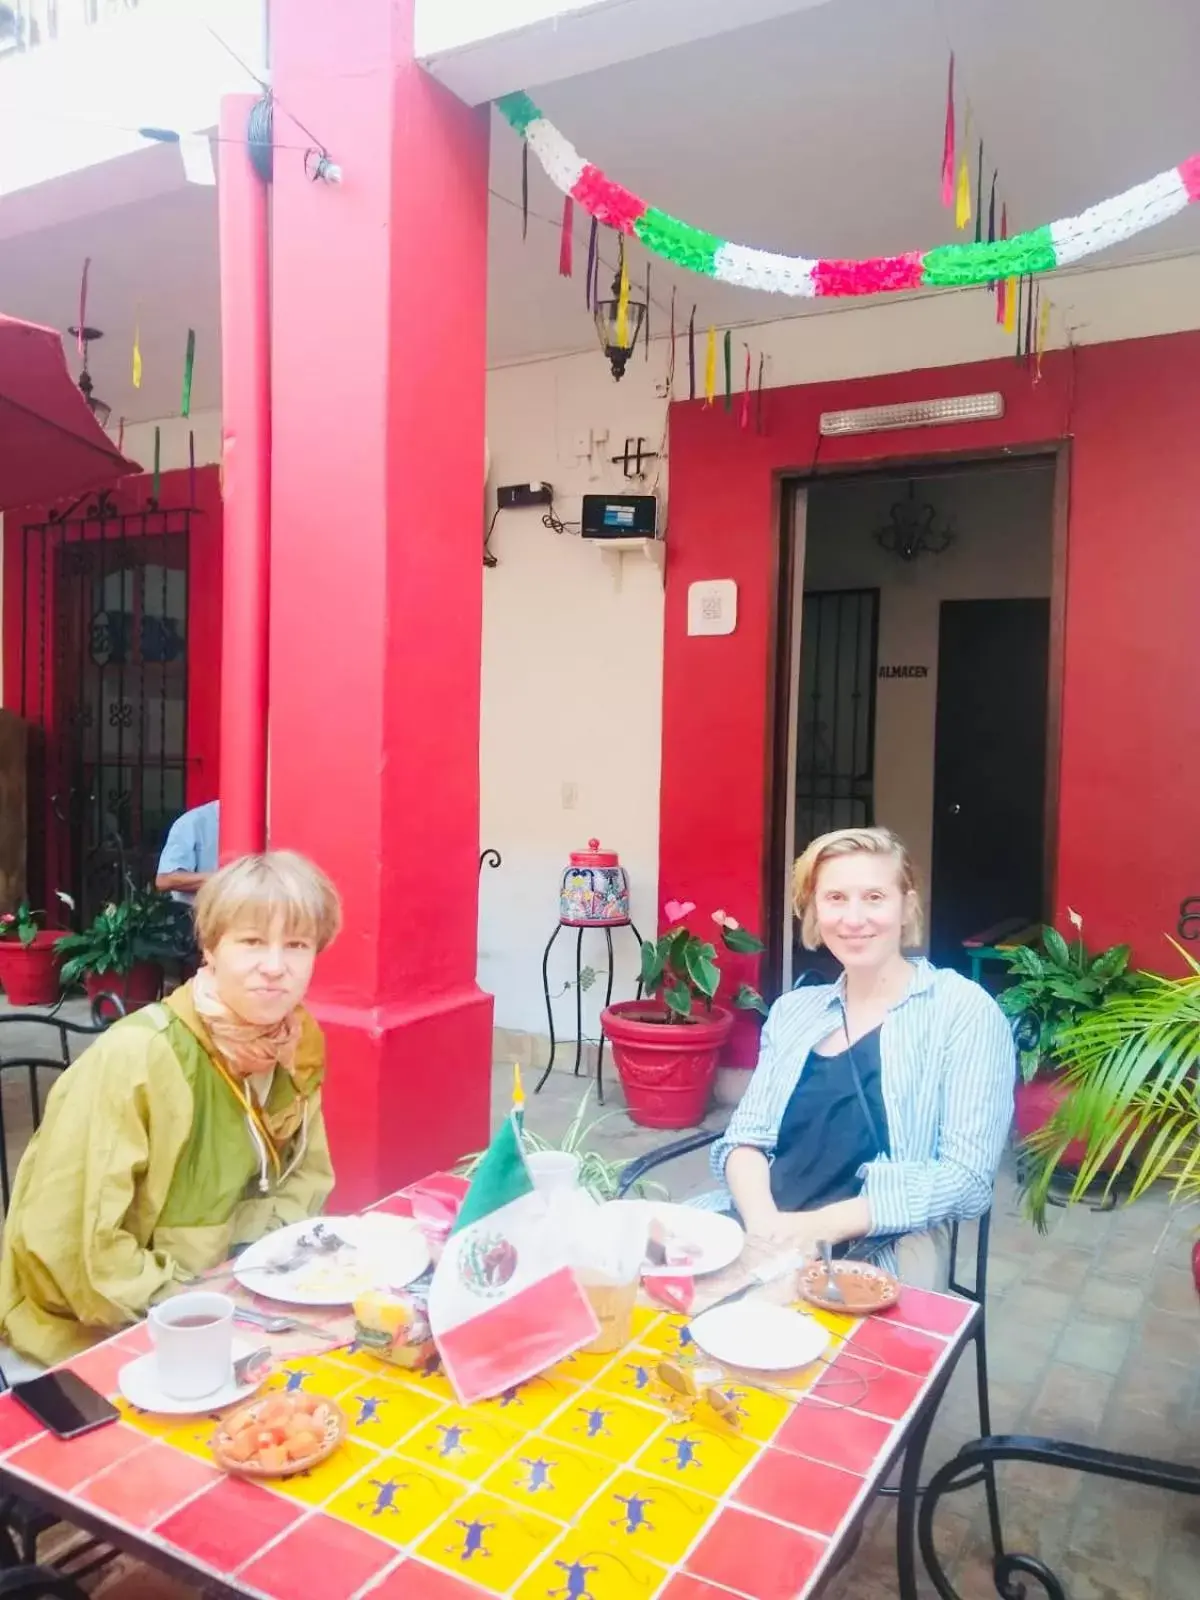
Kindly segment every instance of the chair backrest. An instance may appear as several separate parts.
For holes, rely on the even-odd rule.
[[[0,1198],[6,1212],[10,1196],[9,1135],[15,1134],[20,1144],[19,1156],[29,1135],[40,1125],[43,1107],[41,1074],[49,1073],[56,1077],[71,1064],[71,1038],[91,1041],[126,1012],[119,996],[106,992],[92,1001],[89,1019],[83,1023],[61,1015],[62,1000],[48,1011],[19,1010],[0,1015]],[[22,1085],[27,1097],[25,1112],[14,1127],[5,1118],[14,1108],[7,1086],[13,1082]],[[52,1031],[57,1037],[57,1053],[47,1053],[55,1047],[42,1035],[30,1031],[39,1029]]]

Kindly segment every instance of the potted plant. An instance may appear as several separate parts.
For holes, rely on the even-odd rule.
[[[1056,1173],[1070,1152],[1079,1152],[1073,1184],[1063,1199],[1080,1200],[1099,1177],[1105,1177],[1110,1194],[1120,1181],[1125,1203],[1134,1202],[1156,1184],[1168,1183],[1172,1201],[1184,1203],[1200,1201],[1200,963],[1176,945],[1189,970],[1181,979],[1141,973],[1137,989],[1110,997],[1101,1009],[1083,1015],[1060,1037],[1062,1099],[1053,1116],[1029,1141],[1025,1200],[1033,1220],[1041,1228]],[[1200,1247],[1192,1255],[1192,1270],[1200,1291]]]
[[[0,979],[10,1004],[16,1006],[46,1005],[56,1002],[60,989],[56,944],[59,932],[38,927],[38,921],[46,913],[32,910],[27,900],[22,900],[16,911],[0,916]],[[74,901],[60,890],[57,897],[72,910]]]
[[[1130,946],[1117,944],[1095,955],[1089,954],[1082,936],[1082,917],[1070,912],[1076,936],[1070,943],[1053,927],[1043,927],[1040,947],[1017,946],[1007,955],[1010,974],[1017,980],[997,996],[1001,1008],[1016,1025],[1021,1080],[1016,1089],[1016,1129],[1023,1141],[1038,1131],[1055,1115],[1066,1093],[1064,1039],[1080,1020],[1098,1010],[1116,996],[1135,992],[1142,979],[1128,970]],[[1067,1165],[1075,1165],[1082,1152],[1066,1149],[1062,1158]]]
[[[714,1003],[720,981],[716,946],[690,931],[684,920],[696,909],[694,903],[669,902],[665,909],[669,928],[655,941],[645,941],[641,954],[641,981],[647,998],[611,1005],[602,1012],[601,1025],[611,1044],[631,1119],[643,1126],[673,1130],[698,1125],[705,1115],[720,1052],[733,1027],[733,1013]],[[738,955],[756,955],[765,948],[762,941],[720,910],[713,914],[725,949]],[[756,988],[741,982],[732,997],[734,1007],[766,1013],[766,1005]]]
[[[128,1012],[156,1000],[161,987],[164,962],[176,955],[176,918],[170,898],[151,888],[132,889],[123,900],[105,905],[87,929],[58,938],[57,952],[62,961],[61,978],[65,987],[81,982],[90,998],[107,993],[118,995]]]

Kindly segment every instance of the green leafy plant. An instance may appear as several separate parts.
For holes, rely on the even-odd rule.
[[[1102,1007],[1080,1016],[1056,1041],[1057,1056],[1066,1063],[1063,1077],[1068,1093],[1054,1117],[1025,1143],[1030,1160],[1026,1178],[1026,1205],[1034,1221],[1041,1227],[1057,1167],[1068,1145],[1081,1140],[1086,1150],[1068,1197],[1079,1200],[1103,1174],[1109,1186],[1128,1187],[1127,1200],[1136,1200],[1155,1184],[1168,1183],[1174,1202],[1200,1201],[1200,963],[1176,944],[1190,971],[1180,979],[1140,973],[1136,990],[1109,995]]]
[[[1054,927],[1044,926],[1039,947],[1020,945],[1006,953],[1009,971],[1017,981],[998,995],[999,1006],[1011,1020],[1023,1019],[1028,1025],[1019,1038],[1019,1059],[1023,1080],[1030,1082],[1047,1062],[1062,1061],[1062,1039],[1080,1020],[1104,1006],[1112,997],[1136,991],[1143,979],[1129,971],[1130,946],[1116,945],[1093,956],[1087,950],[1082,935],[1082,919],[1071,913],[1078,937],[1069,943]]]
[[[617,1198],[625,1162],[608,1160],[590,1145],[596,1131],[616,1113],[611,1111],[587,1120],[593,1092],[589,1089],[584,1095],[567,1128],[559,1140],[548,1139],[523,1124],[522,1139],[526,1152],[556,1151],[577,1156],[580,1162],[580,1184],[599,1201]],[[464,1157],[455,1168],[456,1173],[469,1178],[473,1175],[485,1152],[479,1151]],[[665,1196],[666,1191],[657,1183],[643,1181],[634,1185],[630,1193],[638,1197]]]
[[[163,962],[178,953],[178,919],[171,899],[152,888],[131,889],[124,900],[107,904],[84,931],[67,934],[57,941],[56,949],[62,959],[61,977],[64,985],[76,984],[87,974],[124,976],[140,962]]]
[[[655,941],[644,941],[641,952],[641,981],[647,994],[660,995],[673,1021],[693,1021],[697,1005],[709,1013],[721,979],[716,946],[691,932],[683,921],[696,907],[671,901],[666,909],[671,926]],[[763,941],[743,928],[723,911],[713,913],[713,921],[719,925],[721,942],[728,951],[739,954],[759,954],[766,948]],[[749,984],[741,983],[731,999],[735,1007],[767,1014],[767,1007],[762,995]]]
[[[0,915],[0,939],[15,938],[25,949],[32,945],[38,932],[38,918],[45,919],[46,912],[32,910],[28,899],[23,899],[15,912]],[[74,911],[74,900],[62,890],[56,891],[57,897],[70,910]]]

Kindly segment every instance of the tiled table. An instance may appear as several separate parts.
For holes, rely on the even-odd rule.
[[[470,1600],[485,1595],[531,1600],[810,1600],[837,1567],[891,1460],[924,1432],[979,1310],[969,1302],[907,1290],[887,1316],[858,1322],[817,1314],[835,1336],[828,1358],[792,1385],[804,1391],[796,1402],[731,1380],[724,1388],[742,1412],[739,1432],[720,1431],[697,1416],[672,1415],[652,1373],[663,1354],[687,1360],[694,1354],[685,1318],[641,1307],[632,1345],[612,1356],[580,1354],[496,1401],[460,1409],[444,1376],[409,1374],[350,1349],[286,1361],[270,1383],[334,1396],[348,1414],[349,1439],[332,1459],[308,1474],[262,1486],[224,1477],[207,1449],[214,1419],[165,1419],[138,1414],[121,1399],[122,1422],[71,1442],[45,1435],[9,1394],[0,1398],[0,1485],[213,1594],[287,1600]],[[115,1395],[120,1366],[149,1347],[145,1328],[136,1328],[76,1359],[72,1368],[102,1392]],[[911,1497],[900,1516],[905,1595],[911,1595]],[[909,1453],[905,1476],[911,1491],[920,1465],[918,1448]]]

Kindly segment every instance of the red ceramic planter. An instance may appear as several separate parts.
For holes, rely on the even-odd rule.
[[[127,1012],[149,1004],[157,999],[161,985],[162,971],[158,964],[143,962],[134,965],[127,974],[108,973],[102,974],[88,973],[84,975],[83,983],[86,994],[93,1000],[103,994],[115,994],[123,1003]]]
[[[665,1010],[653,1001],[620,1002],[602,1011],[601,1025],[610,1043],[632,1121],[656,1129],[683,1129],[700,1125],[707,1110],[720,1052],[733,1028],[733,1014],[717,1006],[704,1018],[686,1023],[669,1020]]]
[[[51,1005],[58,999],[60,987],[55,946],[62,933],[51,930],[40,930],[30,945],[23,945],[14,937],[0,941],[0,980],[10,1005],[17,1006]]]

